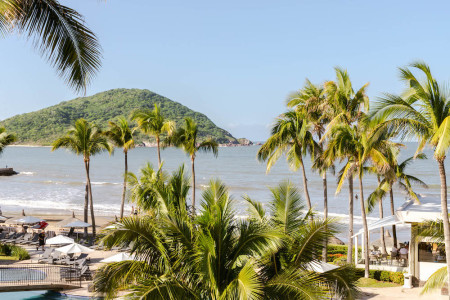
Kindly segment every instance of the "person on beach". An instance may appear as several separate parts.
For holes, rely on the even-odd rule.
[[[39,233],[38,238],[39,246],[38,244],[37,249],[38,251],[41,246],[42,246],[42,250],[44,250],[45,242],[45,231],[41,230]]]

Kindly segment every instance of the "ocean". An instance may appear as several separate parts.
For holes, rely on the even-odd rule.
[[[5,177],[0,176],[0,206],[5,216],[10,212],[19,212],[23,209],[29,214],[68,214],[73,211],[80,216],[83,209],[85,186],[85,172],[82,158],[65,150],[52,151],[49,147],[17,147],[6,147],[0,159],[0,166],[13,167],[20,175]],[[219,155],[216,159],[211,153],[199,153],[196,159],[197,203],[201,202],[201,192],[212,178],[219,178],[227,185],[236,203],[236,212],[238,216],[246,216],[246,205],[241,196],[246,195],[266,205],[270,200],[271,194],[269,189],[284,180],[288,180],[303,189],[301,173],[290,171],[283,157],[267,175],[265,164],[258,161],[256,156],[259,146],[225,147],[219,149]],[[101,153],[91,158],[91,177],[95,210],[98,215],[118,215],[121,201],[124,166],[124,156],[122,150],[116,149],[115,154]],[[437,164],[433,158],[431,148],[424,151],[429,159],[414,161],[408,168],[408,172],[426,182],[430,188],[415,187],[417,193],[440,197],[440,182]],[[336,194],[336,177],[332,174],[328,174],[328,191],[329,215],[338,218],[345,224],[348,214],[348,192],[346,184],[340,193]],[[305,158],[310,196],[314,207],[320,214],[323,210],[322,176],[310,170],[311,162],[309,158]],[[130,151],[128,157],[130,172],[138,173],[141,166],[148,162],[157,166],[156,148],[137,148]],[[162,151],[163,168],[168,171],[172,171],[185,163],[186,170],[190,173],[190,159],[179,149],[169,148]],[[365,175],[364,180],[364,194],[366,198],[377,186],[376,176]],[[405,143],[400,160],[413,155],[416,149],[417,143]],[[355,229],[361,227],[359,200],[355,200]],[[395,206],[399,207],[405,200],[405,195],[395,188]],[[369,217],[369,222],[376,220],[379,216],[378,207]],[[387,198],[383,207],[386,215],[391,215]],[[354,188],[355,194],[359,194],[358,183],[355,179]],[[130,212],[132,204],[126,203],[126,213]],[[407,238],[407,230],[400,235]],[[339,236],[345,239],[346,233],[344,232]],[[450,164],[447,159],[446,167]]]

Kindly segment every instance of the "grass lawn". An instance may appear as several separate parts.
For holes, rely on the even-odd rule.
[[[360,278],[357,282],[357,286],[360,287],[380,288],[387,287],[395,287],[399,286],[398,284],[391,282],[378,281],[374,279],[370,278]]]
[[[14,260],[19,260],[18,257],[8,256],[0,255],[0,260],[12,260],[16,261]]]

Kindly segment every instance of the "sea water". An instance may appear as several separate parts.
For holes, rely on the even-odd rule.
[[[7,147],[0,158],[0,167],[13,167],[20,175],[0,178],[0,206],[6,216],[8,212],[20,212],[23,208],[29,214],[67,214],[73,211],[80,216],[83,209],[86,175],[82,157],[65,150],[51,151],[50,147]],[[217,159],[210,153],[198,153],[195,162],[197,193],[197,203],[200,204],[202,191],[212,178],[218,178],[226,184],[235,201],[236,216],[245,216],[247,207],[242,195],[249,195],[252,199],[262,202],[266,207],[271,198],[270,188],[285,180],[289,180],[303,190],[302,176],[300,171],[295,172],[290,170],[283,156],[267,174],[265,163],[258,161],[256,156],[259,146],[247,147],[221,147]],[[121,149],[116,149],[115,154],[102,153],[91,157],[91,181],[96,214],[101,215],[118,215],[122,196],[124,165],[124,155]],[[414,186],[416,193],[440,197],[440,181],[437,164],[433,157],[431,149],[426,149],[428,160],[416,160],[407,168],[407,172],[426,182],[429,188]],[[336,176],[328,172],[328,197],[329,215],[338,218],[345,224],[348,213],[348,191],[346,182],[340,193],[336,194]],[[308,181],[308,187],[314,209],[321,213],[323,209],[323,191],[322,178],[318,173],[311,171],[311,159],[306,156],[304,160]],[[129,151],[128,158],[129,171],[138,174],[140,169],[147,161],[157,167],[157,155],[156,148],[137,148]],[[169,148],[161,151],[163,162],[163,169],[172,172],[184,163],[186,169],[186,173],[190,175],[191,167],[190,159],[181,149]],[[372,175],[364,175],[364,194],[366,198],[377,187],[377,177]],[[400,161],[415,154],[417,143],[406,143],[401,155]],[[355,199],[355,229],[359,229],[361,225],[359,200]],[[395,192],[395,207],[399,207],[405,200],[405,195],[396,187]],[[377,219],[379,215],[378,206],[368,217],[369,222]],[[384,214],[390,215],[389,198],[384,201]],[[359,196],[359,182],[354,179],[354,194]],[[131,204],[127,202],[126,209],[130,213]],[[345,230],[340,236],[345,239]],[[342,165],[336,167],[337,174]],[[447,159],[446,165],[450,164]]]

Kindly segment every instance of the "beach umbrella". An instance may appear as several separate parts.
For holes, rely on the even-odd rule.
[[[306,269],[310,270],[308,271],[313,271],[319,273],[323,273],[338,268],[339,266],[320,261],[318,262],[311,262],[307,264]]]
[[[38,223],[42,221],[46,221],[43,219],[31,216],[23,216],[22,218],[16,219],[14,220],[15,224],[33,224]]]
[[[54,237],[46,240],[46,244],[49,245],[55,245],[70,244],[74,243],[74,240],[71,238],[66,236],[60,235],[58,235]]]
[[[73,243],[56,249],[55,250],[60,252],[63,253],[67,254],[86,253],[90,253],[95,251],[91,249],[82,245],[75,243]]]
[[[88,223],[84,222],[80,220],[76,220],[78,221],[74,221],[63,226],[61,227],[69,228],[67,227],[80,228],[84,228],[91,227],[92,225]]]
[[[72,213],[72,217],[67,218],[55,224],[55,226],[59,227],[63,227],[68,224],[76,221],[81,221],[81,220],[75,217],[75,213],[73,211]]]
[[[0,221],[4,221],[8,220],[8,217],[7,217],[0,215]]]
[[[119,253],[117,254],[112,256],[104,259],[99,262],[107,263],[114,262],[118,262],[130,260],[134,260],[134,255],[132,255],[125,253]]]

